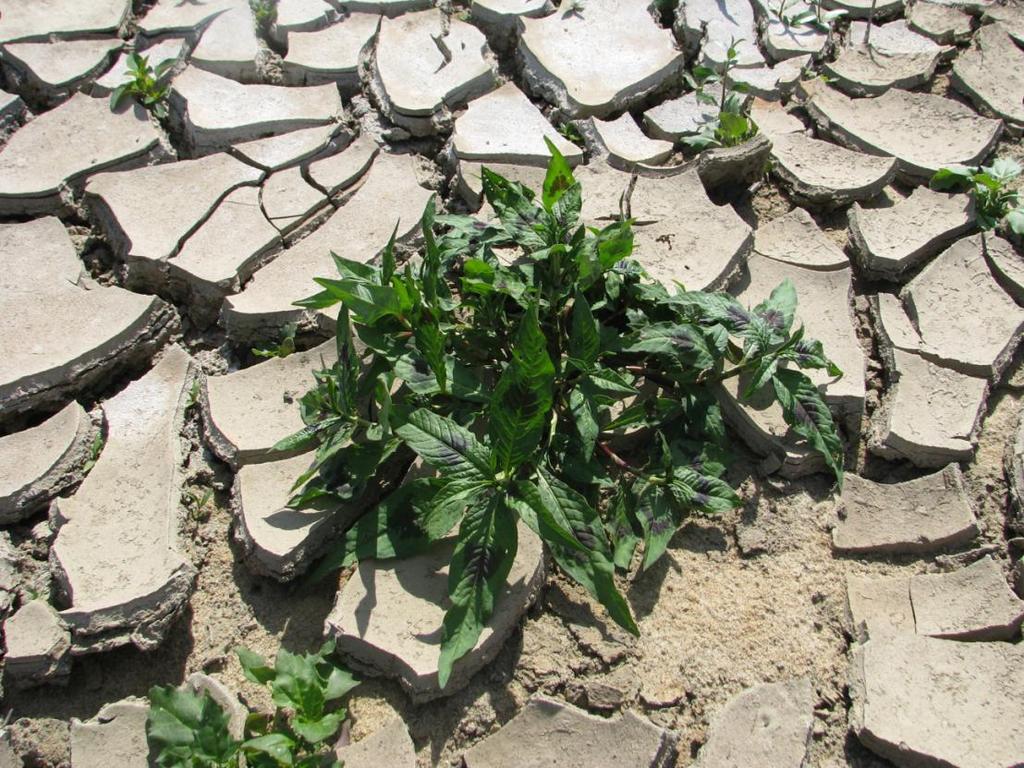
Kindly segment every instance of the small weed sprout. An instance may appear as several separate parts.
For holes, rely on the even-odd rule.
[[[930,186],[937,190],[965,190],[972,194],[975,202],[977,221],[982,230],[993,230],[1005,218],[1008,228],[1018,235],[1024,235],[1024,202],[1019,191],[1009,189],[1008,184],[1022,174],[1022,167],[1017,161],[1007,158],[995,159],[991,166],[972,167],[957,165],[940,168],[931,179]]]
[[[297,331],[297,324],[290,323],[283,326],[282,331],[281,342],[274,346],[266,348],[252,348],[251,351],[254,356],[261,358],[284,358],[294,353],[296,349],[295,342],[295,338]]]
[[[347,714],[345,707],[331,707],[359,684],[348,671],[329,660],[335,645],[327,642],[316,654],[295,655],[281,649],[272,668],[260,656],[244,648],[236,649],[245,677],[251,681],[268,687],[276,707],[274,716],[253,712],[246,718],[244,740],[236,739],[229,731],[229,716],[205,690],[200,694],[171,687],[153,687],[149,692],[150,708],[146,725],[147,739],[156,757],[156,765],[167,768],[237,768],[243,756],[248,768],[278,768],[283,765],[304,768],[340,768],[332,743]]]
[[[201,386],[199,378],[196,378],[191,385],[185,405],[185,410],[188,411],[192,409],[198,405],[201,392]]]
[[[277,0],[252,0],[251,5],[254,18],[258,26],[265,29],[273,26],[277,19]]]
[[[840,9],[828,11],[823,10],[821,0],[804,0],[805,9],[790,14],[787,10],[795,0],[780,0],[778,7],[771,9],[771,13],[787,28],[809,26],[823,32],[830,32],[834,22],[848,14],[845,9]]]
[[[681,139],[687,146],[699,150],[711,147],[730,147],[740,145],[758,133],[757,126],[747,113],[746,98],[747,84],[732,82],[728,74],[738,66],[738,44],[743,41],[733,38],[727,51],[725,62],[715,67],[697,66],[692,72],[684,75],[686,81],[696,92],[696,97],[699,102],[716,107],[718,111],[717,116],[705,124],[700,133]],[[718,98],[708,90],[714,86],[720,86],[720,93]]]
[[[585,140],[576,125],[570,122],[566,122],[558,127],[558,131],[561,136],[577,146],[585,147]]]
[[[174,60],[168,60],[160,63],[154,68],[150,66],[148,57],[133,52],[128,58],[127,80],[113,91],[110,98],[110,108],[115,111],[126,96],[133,98],[160,120],[168,117],[166,100],[170,89],[165,78],[175,64]]]
[[[204,522],[209,518],[211,511],[210,504],[214,496],[214,490],[211,488],[204,489],[190,489],[184,492],[184,502],[193,520],[197,522]],[[202,494],[199,490],[203,490]]]
[[[90,445],[89,454],[87,459],[83,466],[83,473],[89,473],[97,462],[105,444],[105,439],[101,431],[95,437]]]

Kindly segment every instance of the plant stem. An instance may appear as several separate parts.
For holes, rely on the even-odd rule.
[[[642,473],[612,451],[606,443],[599,442],[597,445],[606,456],[620,469],[637,477],[643,477]]]

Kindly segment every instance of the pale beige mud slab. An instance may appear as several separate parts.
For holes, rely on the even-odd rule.
[[[856,640],[862,643],[882,636],[902,633],[915,634],[915,619],[910,597],[910,581],[908,576],[900,576],[876,578],[848,575],[846,579],[847,603],[847,618]]]
[[[632,712],[610,719],[600,718],[567,704],[542,696],[534,696],[520,713],[496,733],[468,750],[464,756],[466,768],[500,768],[514,764],[530,765],[536,768],[587,768],[598,765],[614,765],[620,768],[667,768],[674,763],[676,736]]]
[[[522,18],[519,54],[524,64],[524,77],[532,89],[575,117],[595,116],[604,117],[613,112],[631,107],[666,85],[684,66],[684,56],[674,48],[671,33],[658,27],[644,7],[624,0],[591,0],[584,13],[576,12],[571,0],[564,0],[556,13],[541,19]]]
[[[1019,715],[1024,709],[1024,692],[1017,682],[1024,659],[1024,648],[1008,643],[965,643],[904,634],[875,638],[854,650],[850,687],[853,703],[850,713],[851,727],[864,745],[899,766],[953,765],[958,766],[1009,766],[1017,764],[1024,753],[1024,721]]]
[[[123,46],[123,41],[116,39],[106,39],[63,41],[40,43],[15,43],[4,45],[0,53],[0,57],[21,81],[20,92],[30,94],[34,100],[48,106],[54,106],[108,67],[115,54]]]
[[[869,208],[854,204],[849,212],[850,231],[857,263],[868,275],[896,282],[908,272],[939,253],[975,226],[975,211],[972,195],[938,192],[921,185],[906,198],[897,198],[892,206]]]
[[[412,768],[416,768],[417,763],[415,747],[404,722],[399,718],[395,718],[372,734],[351,745],[341,746],[336,749],[337,756],[346,768]]]
[[[5,4],[3,15],[0,19],[0,42],[23,40],[44,40],[52,35],[61,36],[82,36],[115,32],[126,19],[131,9],[130,0],[97,0],[86,2],[75,0],[17,0]]]
[[[70,632],[55,610],[45,600],[31,600],[3,624],[5,650],[4,679],[6,684],[20,688],[66,681],[71,665],[70,653],[71,643]]]
[[[175,311],[158,298],[136,294],[117,287],[99,286],[82,276],[82,267],[67,231],[56,218],[45,218],[0,227],[0,259],[5,267],[0,276],[0,345],[0,408],[6,417],[39,408],[63,406],[72,393],[80,392],[108,376],[147,360],[177,326]],[[54,323],[55,309],[76,321],[72,323]],[[33,281],[26,283],[21,276],[32,273]]]
[[[360,56],[371,42],[379,28],[381,16],[369,13],[354,13],[325,29],[305,32],[291,32],[288,36],[288,51],[282,63],[283,74],[290,85],[314,85],[337,82],[347,91],[358,91],[359,83],[358,67]]]
[[[851,553],[931,553],[947,547],[964,545],[978,535],[979,530],[972,507],[965,491],[962,475],[957,465],[951,464],[939,472],[901,483],[878,483],[853,475],[848,475],[836,506],[839,522],[832,532],[833,546],[836,551]]]
[[[731,39],[737,41],[737,62],[740,67],[756,67],[765,64],[764,58],[757,46],[757,32],[754,11],[749,0],[683,0],[677,7],[673,31],[689,58],[701,53],[701,58],[712,64],[720,64],[724,62],[726,50]]]
[[[927,180],[941,167],[955,164],[976,165],[993,149],[1002,131],[1002,121],[981,117],[964,104],[932,94],[891,89],[876,98],[852,99],[825,85],[807,86],[812,95],[806,103],[807,110],[820,129],[827,132],[841,144],[873,154],[898,158],[900,175],[911,181]]]
[[[0,212],[8,214],[31,214],[56,212],[61,206],[62,187],[101,170],[144,163],[146,154],[158,146],[161,136],[146,111],[137,105],[127,104],[116,112],[111,110],[107,100],[77,94],[62,105],[33,119],[14,134],[0,153]],[[52,148],[74,146],[75,152],[54,152]]]
[[[713,717],[705,745],[701,748],[696,765],[700,768],[732,768],[736,766],[771,766],[775,768],[802,768],[806,761],[814,718],[815,694],[809,679],[803,678],[786,682],[766,684],[747,689],[729,701],[723,710]]]
[[[342,103],[337,88],[332,85],[298,88],[270,85],[245,85],[192,66],[174,78],[171,104],[184,119],[188,136],[198,151],[213,151],[233,144],[337,122],[342,115]]]
[[[284,459],[287,455],[270,451],[277,442],[303,428],[297,401],[315,384],[312,371],[332,367],[337,360],[336,343],[332,340],[310,350],[294,353],[284,358],[275,358],[223,376],[210,376],[205,379],[204,416],[207,443],[217,456],[237,470],[241,465]]]
[[[0,524],[8,524],[25,519],[43,507],[54,497],[81,481],[85,463],[89,459],[94,438],[99,435],[99,428],[77,402],[71,402],[58,413],[35,427],[8,435],[0,438]]]
[[[841,207],[856,201],[869,200],[881,192],[896,176],[897,164],[895,158],[875,156],[837,146],[829,142],[808,137],[801,133],[793,133],[773,137],[772,157],[775,161],[773,172],[792,193],[796,199],[811,205],[830,207]]]
[[[143,650],[157,648],[192,593],[196,569],[182,554],[176,534],[180,506],[182,454],[180,432],[184,416],[184,406],[193,376],[191,356],[175,345],[152,370],[103,405],[109,432],[101,457],[73,497],[56,504],[51,517],[58,530],[51,552],[51,570],[69,604],[60,614],[71,627],[76,653],[100,652],[130,643]]]
[[[494,658],[536,597],[546,575],[541,541],[525,527],[520,525],[518,551],[505,585],[496,598],[494,610],[475,647],[455,663],[448,686],[442,691],[437,684],[441,621],[448,606],[448,569],[454,541],[446,540],[424,554],[393,560],[368,560],[361,562],[341,588],[334,607],[325,623],[325,635],[337,642],[338,651],[374,674],[397,678],[414,701],[421,702],[452,694],[465,686],[473,675]]]
[[[959,56],[954,67],[951,81],[955,89],[966,96],[986,114],[1002,117],[1010,128],[1018,135],[1024,128],[1024,53],[1000,23],[983,26],[975,36],[970,48]]]
[[[1000,565],[990,557],[986,557],[954,572],[916,575],[910,577],[910,595],[915,617],[916,630],[918,634],[954,640],[1015,640],[1020,638],[1021,623],[1024,619],[1024,602],[1012,592],[1007,583]]]
[[[385,117],[417,136],[431,135],[451,123],[451,111],[491,90],[498,83],[484,34],[468,23],[452,17],[446,27],[440,10],[429,10],[382,21],[374,56],[373,88]]]
[[[511,82],[500,88],[474,101],[455,121],[453,139],[454,155],[461,160],[518,165],[532,165],[545,168],[551,155],[544,140],[550,140],[573,166],[583,161],[583,151],[561,136],[532,102]]]

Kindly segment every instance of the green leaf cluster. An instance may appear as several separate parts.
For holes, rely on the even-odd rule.
[[[832,418],[818,390],[800,369],[823,369],[840,376],[818,342],[807,338],[795,323],[796,292],[787,281],[755,308],[744,307],[728,294],[672,290],[648,279],[633,254],[633,224],[623,217],[599,229],[581,224],[582,190],[565,159],[549,144],[553,156],[539,195],[484,168],[484,192],[497,217],[487,223],[465,216],[437,216],[431,200],[422,217],[423,250],[398,269],[392,237],[376,266],[335,258],[339,278],[318,278],[322,291],[299,304],[321,309],[341,304],[338,322],[339,364],[317,374],[317,386],[302,400],[306,429],[284,442],[288,446],[317,445],[320,474],[299,479],[320,494],[336,493],[337,472],[319,454],[357,449],[358,474],[377,471],[385,455],[416,454],[424,469],[361,518],[318,568],[317,576],[364,558],[402,557],[421,552],[457,530],[449,574],[450,604],[442,628],[440,683],[445,685],[457,660],[476,643],[516,557],[521,523],[540,537],[563,572],[588,590],[616,622],[634,634],[638,629],[614,578],[642,547],[645,569],[659,559],[676,530],[689,515],[715,515],[741,502],[724,478],[730,448],[716,394],[721,380],[745,374],[751,382],[744,395],[776,395],[789,422],[842,478],[842,448]]]
[[[733,38],[727,51],[725,62],[711,66],[697,66],[689,73],[684,73],[684,81],[695,90],[698,102],[717,108],[717,115],[703,125],[700,133],[682,138],[683,143],[694,149],[701,150],[713,147],[729,147],[736,146],[754,137],[758,132],[758,127],[749,115],[747,94],[748,86],[744,83],[734,81],[728,76],[738,65],[738,44],[743,41]],[[720,94],[716,97],[710,90],[716,86]]]
[[[1024,203],[1018,190],[1010,189],[1009,184],[1021,175],[1022,167],[1017,161],[1007,158],[998,158],[990,166],[972,167],[957,165],[940,168],[932,177],[930,185],[933,189],[945,191],[952,190],[966,190],[974,197],[978,225],[984,230],[994,229],[1004,218],[1010,230],[1019,235],[1024,235]]]
[[[261,348],[253,347],[250,352],[256,357],[267,359],[274,358],[285,358],[296,352],[296,342],[295,342],[298,326],[294,323],[289,323],[282,328],[281,335],[281,341],[276,345],[265,348]]]
[[[793,13],[788,10],[794,0],[779,0],[779,5],[770,9],[771,14],[781,22],[786,28],[808,26],[825,33],[830,32],[835,22],[848,15],[848,11],[844,9],[825,10],[822,6],[822,0],[804,0],[801,4],[805,7]]]
[[[172,687],[153,687],[149,693],[150,709],[147,721],[147,737],[157,756],[156,763],[164,768],[236,768],[242,755],[248,768],[278,768],[282,766],[297,768],[341,768],[333,753],[333,740],[347,715],[345,707],[332,706],[358,684],[351,674],[328,659],[335,647],[328,642],[315,654],[296,655],[280,649],[272,668],[263,658],[244,648],[236,649],[244,672],[249,680],[269,687],[277,710],[272,718],[254,713],[247,717],[245,739],[234,739],[229,730],[229,715],[205,692],[199,693]]]
[[[154,68],[149,63],[149,58],[133,52],[128,58],[127,80],[112,91],[110,99],[110,108],[115,111],[126,96],[133,98],[156,117],[162,119],[167,117],[167,97],[169,93],[167,77],[175,63],[172,59],[163,61]]]

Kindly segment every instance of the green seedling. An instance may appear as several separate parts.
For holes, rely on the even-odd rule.
[[[296,349],[295,340],[297,329],[297,325],[293,323],[285,325],[282,329],[282,337],[280,343],[272,347],[264,348],[252,348],[251,351],[254,356],[262,358],[284,358],[294,353]]]
[[[236,739],[229,731],[229,715],[205,692],[199,694],[171,687],[155,687],[151,689],[146,731],[158,765],[164,768],[238,768],[242,756],[248,768],[342,768],[333,751],[333,742],[347,715],[346,709],[335,705],[358,684],[351,674],[328,659],[334,649],[333,643],[327,643],[315,654],[295,655],[281,649],[272,668],[262,657],[244,648],[236,650],[247,680],[269,687],[276,711],[272,717],[252,712],[247,719],[244,739]]]
[[[125,97],[133,98],[160,120],[166,118],[168,113],[166,100],[169,92],[169,86],[165,80],[175,63],[173,60],[164,61],[154,68],[150,66],[148,57],[133,52],[128,58],[127,80],[114,90],[110,98],[111,109],[116,110]]]
[[[83,473],[88,473],[96,464],[101,454],[105,444],[105,439],[102,432],[97,433],[90,445],[88,456],[83,466]]]
[[[592,594],[618,624],[635,634],[638,628],[613,576],[642,549],[645,570],[661,557],[678,527],[691,516],[714,515],[741,504],[725,477],[730,448],[716,394],[721,382],[738,376],[740,397],[775,397],[791,429],[822,455],[841,483],[843,451],[835,423],[818,389],[801,368],[841,373],[795,321],[797,294],[787,281],[756,307],[747,308],[727,294],[690,291],[649,280],[632,256],[633,223],[621,217],[591,229],[581,223],[582,189],[562,154],[548,141],[553,156],[539,195],[484,168],[483,191],[497,218],[487,224],[468,216],[437,216],[431,199],[420,222],[425,244],[421,257],[398,268],[392,236],[377,265],[334,256],[338,276],[315,279],[322,291],[296,304],[308,309],[338,308],[336,365],[315,373],[316,386],[300,401],[305,429],[276,445],[275,450],[317,449],[312,469],[297,479],[295,505],[330,509],[369,486],[387,465],[417,456],[434,474],[409,480],[364,515],[319,565],[314,578],[364,558],[401,557],[424,551],[457,530],[449,573],[449,604],[441,631],[439,682],[446,685],[455,661],[473,648],[494,607],[517,552],[520,523],[540,537],[562,571]]]
[[[577,146],[585,147],[585,140],[576,125],[570,122],[566,122],[558,127],[558,131],[561,136]]]
[[[185,408],[186,411],[190,410],[198,405],[201,393],[201,384],[198,377],[193,380],[186,399]]]
[[[251,5],[254,18],[258,26],[265,28],[271,27],[277,21],[277,0],[252,0]]]
[[[830,32],[836,21],[848,15],[846,9],[825,10],[822,6],[821,0],[802,0],[800,9],[794,12],[789,12],[789,7],[800,0],[780,0],[779,5],[771,10],[772,15],[782,23],[786,28],[795,27],[811,27],[823,32]]]
[[[684,78],[688,85],[695,90],[697,101],[717,108],[717,114],[704,124],[699,134],[682,138],[682,142],[694,149],[701,150],[711,147],[730,147],[739,145],[756,135],[758,131],[757,125],[750,117],[747,110],[746,84],[731,81],[730,74],[738,66],[738,45],[742,40],[733,39],[727,49],[725,62],[714,67],[698,66],[690,73],[685,73]],[[719,96],[714,95],[713,90],[719,90]]]
[[[189,489],[184,492],[184,500],[186,505],[193,520],[200,522],[208,520],[211,510],[210,504],[214,496],[214,490],[211,488],[205,488],[201,494],[199,489]]]
[[[1019,235],[1024,235],[1024,205],[1020,192],[1009,188],[1009,184],[1021,175],[1022,167],[1017,161],[1007,158],[998,158],[990,166],[972,167],[957,165],[940,168],[931,179],[930,186],[937,190],[966,190],[973,196],[978,224],[982,230],[993,230],[1004,218],[1010,230]]]

